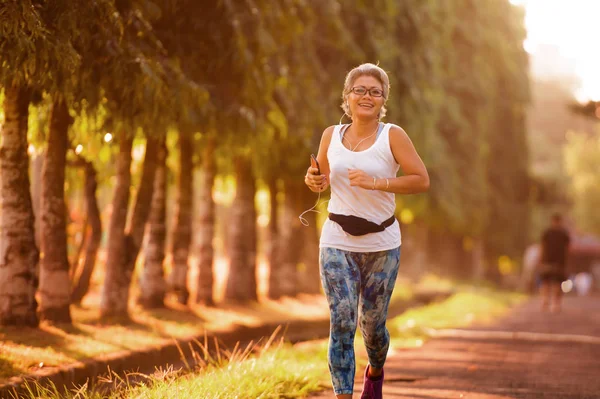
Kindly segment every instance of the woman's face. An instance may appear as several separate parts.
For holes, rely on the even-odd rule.
[[[376,96],[383,93],[383,87],[381,83],[377,78],[370,76],[359,76],[354,82],[351,89],[355,89],[349,93],[347,97],[348,105],[353,119],[357,118],[365,120],[373,119],[377,119],[381,109],[385,101],[384,95]],[[367,89],[364,94],[356,93],[356,91],[362,91],[359,89]]]

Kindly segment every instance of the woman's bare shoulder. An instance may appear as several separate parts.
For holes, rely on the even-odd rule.
[[[321,142],[328,143],[330,142],[334,131],[336,127],[336,125],[334,125],[327,127],[323,132]]]
[[[392,125],[389,131],[389,137],[390,145],[393,151],[403,151],[414,147],[411,139],[404,129],[397,125]]]
[[[336,125],[332,125],[328,127],[323,131],[323,137],[326,138],[326,137],[330,138],[332,136],[334,129],[335,131]]]
[[[390,128],[390,134],[396,136],[407,136],[407,134],[405,130],[401,127],[395,124],[391,124],[390,122],[391,127]]]

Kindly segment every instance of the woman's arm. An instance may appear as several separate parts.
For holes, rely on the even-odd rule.
[[[327,189],[329,185],[329,178],[330,170],[327,157],[327,153],[334,129],[333,125],[324,130],[320,143],[318,152],[316,157],[319,164],[321,174],[319,176],[317,168],[308,167],[305,179],[305,183],[312,192],[321,192]]]
[[[422,160],[418,154],[412,142],[404,130],[397,126],[392,126],[389,132],[391,151],[396,161],[400,166],[404,175],[399,177],[377,178],[367,175],[364,171],[355,169],[348,171],[352,186],[359,186],[366,189],[372,189],[401,194],[412,194],[426,192],[429,188],[430,181],[427,170]]]

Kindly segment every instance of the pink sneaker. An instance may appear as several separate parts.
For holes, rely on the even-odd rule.
[[[384,373],[382,369],[382,375],[376,378],[378,379],[373,380],[368,377],[368,373],[370,365],[367,365],[364,375],[364,380],[363,391],[360,399],[383,399],[382,393],[382,389],[384,377]]]

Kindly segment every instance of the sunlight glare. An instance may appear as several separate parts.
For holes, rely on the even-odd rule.
[[[525,39],[523,45],[523,46],[525,50],[528,54],[532,54],[534,52],[535,48],[535,44],[529,39]]]
[[[587,103],[590,99],[588,95],[585,90],[582,89],[584,88],[579,87],[581,88],[576,89],[574,93],[575,98],[578,103],[583,104]]]
[[[257,219],[257,224],[261,227],[263,228],[268,226],[270,219],[269,215],[259,215]]]
[[[600,26],[597,19],[600,14],[600,1],[578,0],[567,1],[563,0],[511,0],[511,4],[521,4],[525,6],[526,13],[527,39],[524,45],[528,53],[541,44],[556,45],[564,57],[574,61],[577,75],[581,81],[581,91],[589,99],[600,101],[600,52],[594,51],[598,46],[598,37],[600,37]]]

